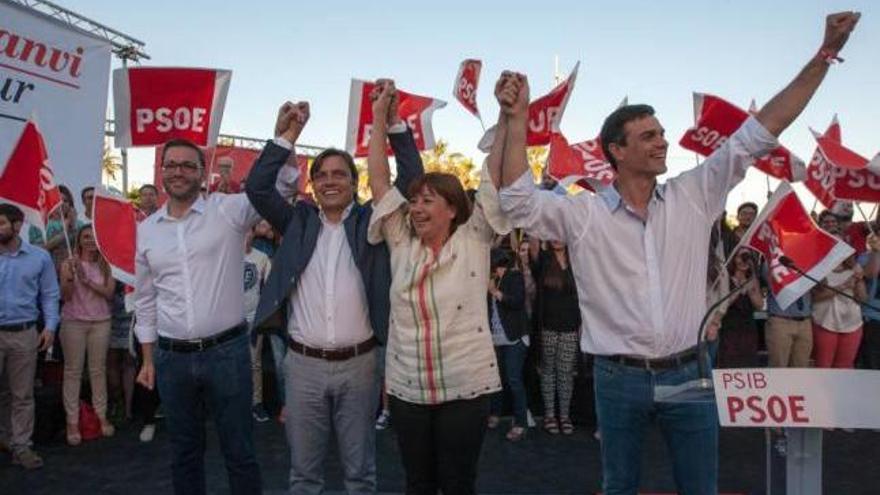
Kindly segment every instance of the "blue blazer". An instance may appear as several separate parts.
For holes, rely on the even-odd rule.
[[[286,327],[289,296],[296,287],[314,252],[322,224],[317,206],[300,200],[291,206],[277,191],[275,185],[278,172],[287,160],[291,151],[269,141],[249,174],[245,187],[248,198],[258,212],[276,229],[283,234],[283,240],[273,258],[271,271],[262,292],[253,327]],[[387,337],[390,308],[390,295],[391,275],[389,250],[385,244],[372,245],[367,242],[367,232],[373,210],[371,203],[359,204],[356,201],[344,224],[347,241],[363,280],[371,326],[378,341],[384,345]],[[411,131],[389,135],[389,140],[395,155],[397,166],[396,186],[403,192],[415,180],[424,174],[424,167]]]

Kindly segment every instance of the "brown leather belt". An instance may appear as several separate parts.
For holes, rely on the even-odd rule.
[[[371,337],[367,340],[352,346],[334,349],[319,349],[310,347],[290,339],[288,340],[290,349],[307,357],[323,359],[329,361],[344,361],[366,353],[374,348],[377,343],[376,337]]]
[[[672,356],[651,359],[624,355],[620,355],[602,356],[611,361],[627,366],[639,368],[647,370],[659,370],[676,368],[689,363],[697,359],[698,355],[698,351],[696,347],[692,347]]]

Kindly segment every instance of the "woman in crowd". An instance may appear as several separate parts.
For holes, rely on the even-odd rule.
[[[107,388],[106,363],[111,327],[110,301],[112,300],[116,284],[111,275],[109,266],[97,249],[92,227],[87,225],[77,230],[74,256],[64,261],[61,266],[61,289],[64,302],[61,312],[61,324],[60,339],[64,355],[63,400],[67,419],[67,442],[71,445],[78,445],[81,440],[78,423],[80,408],[79,400],[84,362],[87,355],[93,407],[100,421],[103,436],[112,436],[115,430],[107,419]]]
[[[506,250],[494,249],[491,254],[491,277],[489,282],[488,297],[489,319],[492,337],[504,387],[510,393],[512,400],[514,419],[506,438],[511,441],[520,441],[524,435],[527,422],[526,393],[523,374],[523,368],[529,348],[524,340],[528,333],[528,320],[525,307],[526,291],[524,277]],[[503,402],[503,392],[493,396],[488,424],[489,428],[495,429],[499,423],[499,415]]]
[[[570,416],[570,406],[573,393],[575,367],[579,351],[579,331],[581,323],[576,286],[565,244],[551,240],[540,250],[533,271],[537,287],[538,301],[536,313],[540,330],[540,380],[544,406],[543,428],[550,434],[573,434],[574,428]],[[557,395],[559,409],[557,414]]]
[[[475,493],[477,466],[490,407],[491,394],[502,390],[487,316],[486,289],[489,283],[489,251],[495,233],[509,233],[508,221],[502,216],[493,185],[485,169],[473,209],[459,180],[449,173],[427,173],[410,186],[409,202],[391,183],[386,150],[387,130],[385,122],[395,94],[393,83],[385,82],[373,105],[373,126],[368,163],[370,186],[374,202],[369,234],[370,243],[387,242],[391,257],[392,286],[390,296],[391,310],[385,381],[405,471],[408,494],[448,494],[465,495]],[[494,170],[500,170],[500,150],[493,150],[489,160],[497,159]]]
[[[721,323],[720,338],[717,361],[717,367],[724,368],[752,367],[757,366],[757,356],[759,341],[758,329],[754,317],[754,312],[763,308],[764,302],[758,281],[755,275],[755,261],[751,252],[745,249],[740,249],[728,267],[731,288],[736,287],[740,293],[729,302]]]
[[[812,289],[813,307],[813,337],[815,366],[821,368],[853,368],[856,355],[861,342],[863,325],[861,307],[859,303],[834,292],[828,288],[817,285]],[[854,257],[850,257],[828,275],[824,281],[827,285],[845,293],[863,302],[868,298],[862,267],[856,263]],[[830,210],[826,210],[819,214],[819,225],[829,233],[840,236],[838,220]]]

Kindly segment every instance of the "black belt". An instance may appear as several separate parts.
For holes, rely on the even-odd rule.
[[[8,324],[0,325],[0,331],[5,332],[15,332],[27,330],[36,326],[36,321],[27,322],[12,324]]]
[[[289,346],[291,350],[308,357],[318,358],[330,361],[344,361],[365,353],[373,349],[377,343],[374,336],[358,344],[352,346],[334,349],[319,349],[310,347],[289,338]]]
[[[209,337],[189,340],[175,339],[159,336],[158,341],[158,347],[163,350],[182,353],[199,352],[204,351],[214,346],[230,340],[245,333],[248,327],[246,323],[242,323],[236,326]]]
[[[676,368],[696,360],[698,356],[698,349],[694,347],[671,356],[651,359],[624,355],[620,355],[602,356],[613,362],[632,367],[648,370],[659,370]]]
[[[773,318],[778,318],[786,320],[795,321],[803,321],[811,319],[811,316],[787,316],[771,314],[769,316]]]

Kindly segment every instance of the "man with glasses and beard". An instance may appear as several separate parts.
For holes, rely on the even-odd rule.
[[[204,461],[206,413],[210,412],[217,429],[233,495],[261,493],[261,478],[254,452],[251,409],[251,368],[241,275],[245,235],[260,219],[244,194],[201,196],[200,189],[205,177],[205,160],[202,150],[190,141],[175,138],[164,145],[161,162],[163,186],[169,197],[166,205],[139,224],[136,257],[136,332],[143,351],[143,365],[137,381],[149,389],[158,386],[165,411],[172,449],[172,476],[175,494],[206,494]],[[295,186],[285,183],[278,186],[289,197],[295,191]]]

